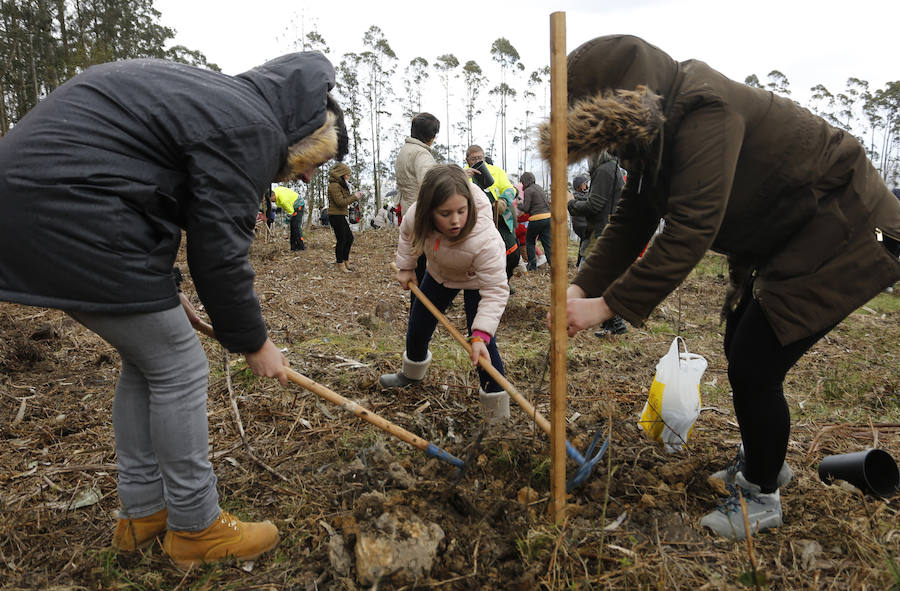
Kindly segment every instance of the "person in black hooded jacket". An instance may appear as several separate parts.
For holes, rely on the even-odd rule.
[[[182,234],[186,234],[188,266],[199,296],[211,318],[216,336],[228,350],[244,354],[253,373],[287,382],[285,358],[267,336],[248,258],[260,198],[273,182],[299,179],[308,183],[317,166],[348,151],[342,112],[328,93],[335,83],[333,67],[320,52],[288,53],[245,73],[234,76],[150,58],[95,65],[60,86],[23,117],[0,143],[0,299],[21,304],[61,309],[116,347],[123,361],[113,406],[121,518],[112,539],[115,548],[132,551],[165,533],[164,549],[179,566],[189,566],[228,555],[250,560],[277,544],[278,532],[270,522],[240,522],[219,509],[215,475],[209,462],[206,405],[208,360],[181,304],[172,271]],[[40,201],[40,209],[23,205]]]

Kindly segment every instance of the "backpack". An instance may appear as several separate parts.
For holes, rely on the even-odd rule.
[[[361,216],[361,207],[358,201],[348,207],[348,219],[349,223],[359,223]]]

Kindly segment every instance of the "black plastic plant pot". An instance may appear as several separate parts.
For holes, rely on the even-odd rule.
[[[480,161],[470,167],[479,172],[479,174],[474,174],[473,181],[477,186],[483,190],[487,190],[490,186],[494,184],[494,180],[491,174],[488,170],[484,161]]]
[[[896,463],[889,453],[880,449],[873,449],[865,451],[828,456],[821,461],[818,470],[820,479],[830,485],[834,480],[839,479],[849,482],[867,494],[871,494],[881,497],[888,497],[896,493],[900,484],[900,472]]]

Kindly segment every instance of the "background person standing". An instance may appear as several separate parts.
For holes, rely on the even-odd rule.
[[[278,185],[272,189],[275,204],[287,214],[289,218],[290,236],[290,251],[301,251],[306,249],[303,237],[302,228],[302,218],[305,207],[305,199],[296,192],[286,187]]]
[[[328,205],[329,222],[334,232],[336,241],[335,246],[335,253],[336,263],[339,269],[344,272],[353,272],[348,263],[350,251],[354,238],[347,218],[348,206],[359,199],[360,193],[350,193],[349,180],[352,171],[346,164],[339,162],[332,167],[329,173],[328,190],[329,207]]]

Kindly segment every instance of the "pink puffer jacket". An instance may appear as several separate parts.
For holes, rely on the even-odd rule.
[[[428,273],[438,282],[446,287],[454,289],[479,289],[481,299],[472,328],[494,336],[509,296],[509,290],[506,274],[506,254],[503,240],[493,222],[491,205],[485,194],[474,185],[470,186],[476,205],[477,221],[471,233],[461,241],[453,242],[435,231],[425,240],[425,251]],[[404,212],[395,264],[402,270],[415,270],[418,255],[412,252],[411,240],[417,204],[413,204],[408,213]]]

